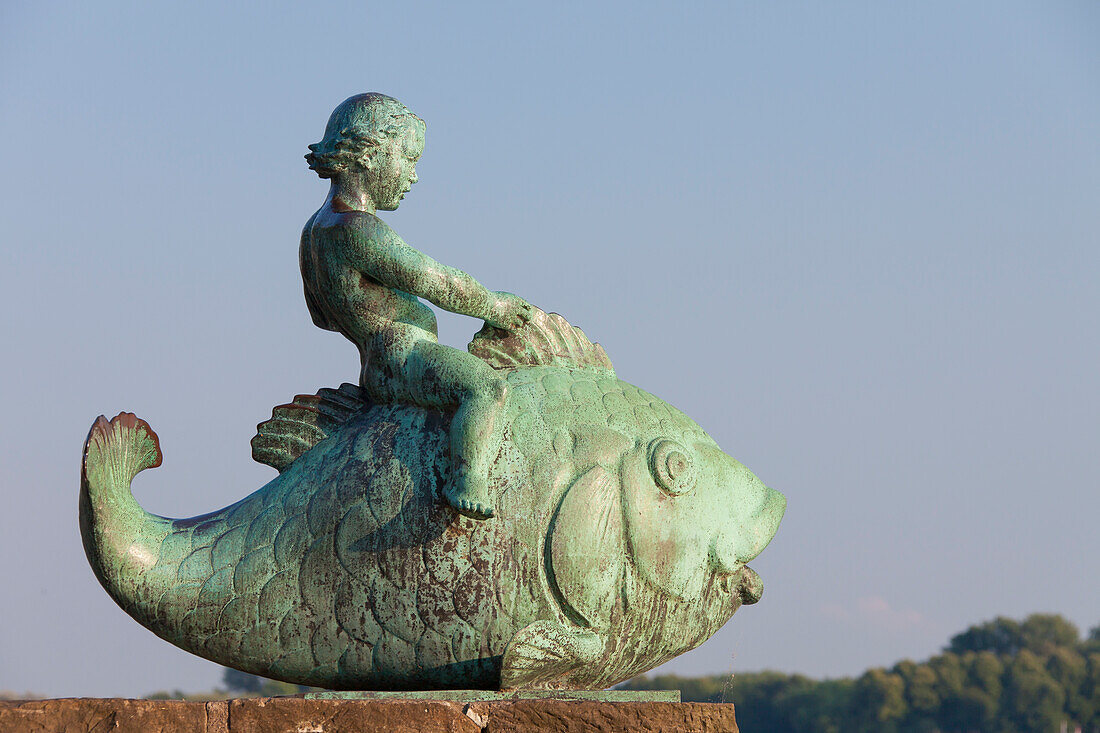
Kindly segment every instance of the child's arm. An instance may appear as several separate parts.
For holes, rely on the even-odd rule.
[[[521,298],[510,293],[490,291],[465,272],[442,264],[405,243],[390,227],[376,217],[368,214],[362,216],[358,226],[354,228],[357,234],[350,253],[353,267],[382,284],[424,299],[448,311],[481,319],[492,325],[510,330],[518,328],[531,319],[531,305]]]

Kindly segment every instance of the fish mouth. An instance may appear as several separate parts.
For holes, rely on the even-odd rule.
[[[722,591],[726,593],[736,593],[740,598],[742,605],[752,605],[759,601],[763,593],[763,581],[757,573],[747,565],[743,565],[739,571],[721,576],[720,582]]]

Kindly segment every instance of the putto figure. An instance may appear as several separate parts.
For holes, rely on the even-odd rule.
[[[360,384],[368,397],[376,403],[399,403],[455,411],[450,430],[452,476],[444,495],[455,509],[473,518],[489,518],[493,513],[488,487],[488,463],[500,444],[500,416],[507,394],[507,382],[482,360],[468,353],[438,343],[435,314],[417,299],[422,298],[448,311],[477,318],[495,327],[514,331],[531,319],[532,305],[511,293],[490,291],[465,272],[442,264],[405,243],[375,212],[396,210],[417,179],[415,166],[424,148],[425,123],[394,98],[370,92],[347,99],[333,111],[321,142],[309,146],[308,164],[321,178],[331,180],[330,192],[321,208],[307,221],[301,237],[300,262],[308,308],[316,326],[341,333],[358,347],[361,359]]]

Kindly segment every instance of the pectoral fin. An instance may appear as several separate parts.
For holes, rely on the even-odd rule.
[[[617,478],[601,466],[596,466],[577,479],[567,492],[553,520],[547,550],[552,583],[565,609],[580,624],[599,628],[605,625],[618,597],[625,555],[621,503]]]
[[[575,669],[596,662],[604,651],[604,640],[593,632],[548,621],[536,621],[520,630],[509,643],[504,653],[501,675],[501,690],[552,687],[554,683]]]

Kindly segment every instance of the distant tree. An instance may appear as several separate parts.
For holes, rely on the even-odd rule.
[[[732,679],[729,675],[684,679],[681,685],[682,696],[685,701],[698,702],[723,702],[724,694]],[[669,689],[668,685],[659,689]]]
[[[1080,716],[1079,722],[1088,730],[1100,730],[1100,652],[1090,652],[1085,656],[1086,662],[1086,677],[1082,686]]]
[[[858,730],[888,733],[899,730],[901,723],[909,711],[905,697],[905,683],[901,676],[879,668],[866,671],[855,683],[852,701],[852,718]]]
[[[774,733],[837,733],[844,730],[849,714],[853,683],[850,679],[817,681],[804,676],[765,671],[765,672],[695,678],[687,678],[670,675],[634,678],[620,685],[620,689],[679,689],[684,702],[731,702],[736,705],[740,727],[745,730],[759,730]]]
[[[1045,661],[1045,668],[1048,674],[1064,692],[1065,696],[1064,708],[1070,719],[1080,722],[1086,710],[1087,697],[1084,685],[1088,672],[1086,659],[1074,648],[1056,647],[1051,650]]]
[[[160,691],[146,695],[146,699],[153,700],[182,700],[187,696],[182,690],[176,689],[172,691]]]
[[[731,683],[732,675],[724,675],[693,678],[674,675],[659,675],[651,678],[644,676],[637,677],[618,685],[618,689],[646,690],[681,690],[681,699],[685,702],[724,702],[724,694]]]
[[[972,652],[962,656],[963,665],[967,671],[967,678],[966,689],[975,689],[980,690],[996,703],[1001,698],[1003,687],[1002,680],[1005,670],[1005,665],[998,656],[987,650],[975,653]]]
[[[789,709],[787,717],[794,733],[839,733],[845,729],[851,707],[852,695],[854,684],[851,679],[826,680],[818,682],[801,678],[804,682],[798,685],[792,685],[777,702],[779,706]],[[746,730],[768,730],[765,728],[746,728]]]
[[[1080,639],[1079,629],[1071,622],[1058,614],[1032,614],[1025,619],[1019,628],[1023,648],[1038,654],[1045,654],[1058,647],[1073,647],[1077,645]]]
[[[935,688],[941,699],[948,699],[958,695],[966,687],[967,675],[959,655],[948,652],[929,658],[926,664],[935,677]]]
[[[268,697],[292,695],[310,691],[316,688],[273,680],[230,668],[224,668],[222,683],[229,692],[249,696],[263,696]]]
[[[261,690],[266,680],[262,677],[231,668],[225,668],[223,672],[222,683],[228,691],[251,694],[258,694]]]
[[[1001,718],[1011,729],[1025,731],[1055,731],[1067,717],[1065,710],[1065,692],[1047,672],[1040,657],[1026,649],[1019,652],[1008,667],[1005,688],[1005,703]]]
[[[4,690],[0,689],[0,701],[15,701],[36,700],[45,699],[45,695],[29,691],[17,692],[13,690]]]
[[[999,714],[999,701],[980,688],[968,687],[955,696],[943,701],[938,716],[939,729],[946,732],[992,731]]]
[[[1022,637],[1019,623],[1009,618],[998,617],[993,620],[972,626],[963,632],[952,637],[945,651],[959,655],[969,652],[988,651],[998,655],[1011,655],[1017,653],[1022,647]]]
[[[725,699],[736,704],[741,728],[745,730],[758,730],[779,733],[836,733],[845,729],[851,705],[853,682],[849,679],[816,681],[801,675],[789,675],[776,672],[740,673],[735,676]]]
[[[783,709],[784,702],[788,697],[792,687],[797,687],[802,679],[811,682],[806,678],[776,672],[766,671],[758,673],[735,675],[727,700],[735,704],[740,728],[747,730],[766,730],[778,733],[792,733],[797,730],[792,722],[790,712]]]
[[[1040,653],[1057,646],[1073,646],[1079,642],[1079,632],[1076,626],[1058,614],[1034,614],[1027,617],[1022,623],[1003,617],[970,627],[965,631],[953,637],[945,651],[960,654],[970,651],[989,651],[999,655],[1012,655],[1024,649]]]
[[[625,685],[637,689],[680,688],[685,701],[734,701],[742,729],[778,733],[869,731],[888,733],[1006,733],[1059,730],[1064,725],[1093,733],[1100,733],[1100,626],[1093,628],[1083,641],[1073,623],[1054,614],[1034,614],[1020,622],[1002,617],[978,624],[953,637],[946,651],[923,662],[903,660],[890,669],[870,669],[857,679],[815,681],[804,676],[767,672],[690,679],[668,676],[635,679]]]
[[[1086,638],[1080,646],[1082,653],[1086,654],[1094,652],[1100,652],[1100,624],[1090,630]]]
[[[941,703],[936,673],[927,665],[914,663],[908,659],[896,664],[892,671],[904,681],[905,697],[909,711],[907,727],[911,729],[922,727],[933,728]]]

